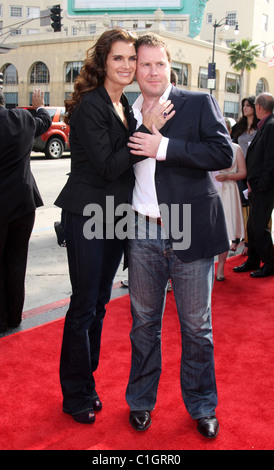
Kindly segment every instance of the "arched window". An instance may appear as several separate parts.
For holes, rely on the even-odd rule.
[[[18,84],[18,74],[16,69],[14,65],[12,64],[8,64],[6,65],[5,65],[2,71],[2,72],[4,76],[4,84],[7,85],[11,85]]]
[[[256,88],[256,96],[260,94],[260,93],[267,92],[267,88],[265,80],[262,78],[260,78],[257,83]]]
[[[43,62],[38,62],[33,65],[33,66],[31,70],[30,77],[30,83],[33,84],[49,83],[50,81],[50,76],[48,68]]]

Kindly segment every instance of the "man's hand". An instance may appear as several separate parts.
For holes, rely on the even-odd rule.
[[[133,136],[130,137],[128,145],[131,149],[131,153],[135,155],[142,156],[146,156],[152,158],[156,158],[158,150],[162,137],[161,133],[157,130],[155,125],[153,123],[152,128],[153,134],[150,134],[139,132],[134,133]]]
[[[32,94],[32,106],[36,109],[40,107],[44,107],[44,92],[38,89],[35,89]]]

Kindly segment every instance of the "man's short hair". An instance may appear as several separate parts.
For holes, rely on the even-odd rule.
[[[161,37],[155,33],[146,33],[138,37],[138,38],[135,44],[137,55],[139,47],[144,45],[152,47],[163,47],[166,51],[167,57],[169,62],[171,62],[171,55],[169,47],[162,37]]]
[[[269,93],[263,92],[265,93],[262,93],[256,97],[256,101],[255,103],[259,105],[263,108],[264,111],[268,112],[273,113],[274,105],[274,97]]]

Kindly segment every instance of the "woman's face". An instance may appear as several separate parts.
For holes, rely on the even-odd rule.
[[[106,63],[106,67],[105,86],[109,86],[117,88],[121,87],[122,88],[132,82],[135,74],[136,68],[136,52],[135,47],[133,43],[129,43],[122,41],[118,41],[113,43],[110,51],[107,57]]]
[[[246,117],[253,116],[254,114],[254,110],[253,108],[248,101],[249,100],[245,100],[244,102],[243,109],[243,115]]]

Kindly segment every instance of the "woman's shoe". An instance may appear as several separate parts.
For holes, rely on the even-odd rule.
[[[216,280],[220,282],[224,281],[225,279],[225,277],[223,276],[216,276]]]
[[[248,256],[248,246],[244,246],[244,247],[242,251],[242,256]]]
[[[90,424],[94,423],[95,419],[95,415],[93,411],[85,411],[87,412],[83,412],[72,415],[72,418],[77,422],[84,424]]]
[[[96,413],[97,412],[101,410],[103,405],[102,404],[101,399],[100,401],[99,397],[97,397],[92,401],[93,409]]]
[[[233,242],[230,247],[230,251],[236,252],[237,248],[238,248],[238,244],[234,242]]]

